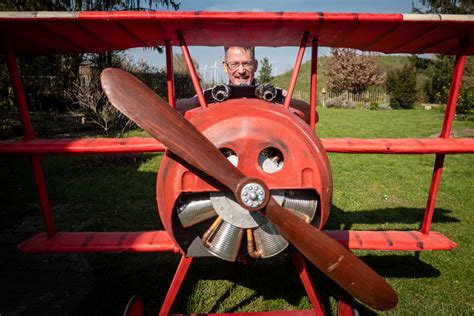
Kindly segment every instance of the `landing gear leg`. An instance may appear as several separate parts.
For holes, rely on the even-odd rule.
[[[297,270],[299,275],[307,294],[310,301],[313,306],[316,316],[324,316],[325,314],[324,310],[321,304],[318,296],[315,290],[314,285],[310,276],[307,269],[304,259],[300,253],[296,252],[291,255],[294,264]]]
[[[183,255],[177,269],[174,277],[171,284],[159,314],[161,316],[169,315],[172,306],[179,290],[186,275],[190,265],[192,261],[192,257],[186,257]]]

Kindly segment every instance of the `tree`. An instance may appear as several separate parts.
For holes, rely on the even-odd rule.
[[[442,0],[420,0],[419,2],[424,7],[415,7],[412,2],[412,11],[415,13],[420,13],[443,14],[472,14],[474,11],[474,3],[470,0],[448,0],[450,1]]]
[[[414,54],[413,54],[409,56],[409,63],[419,71],[424,71],[429,67],[433,64],[431,63],[433,63],[431,58],[421,58]]]
[[[258,80],[260,84],[268,83],[272,81],[273,77],[271,74],[272,72],[272,66],[267,57],[264,57],[261,61],[260,70],[259,68],[258,76]]]
[[[443,55],[437,55],[429,67],[427,67],[425,73],[429,79],[426,85],[426,89],[430,102],[439,102],[444,103],[447,101],[454,62],[454,57]],[[474,14],[474,2],[470,0],[420,0],[419,2],[422,7],[418,8],[413,5],[412,11],[418,13],[445,14]],[[474,96],[470,92],[474,87],[474,62],[473,58],[469,56],[466,60],[461,88],[459,93],[456,111],[459,114],[467,114],[470,109],[474,107]]]
[[[19,56],[19,66],[23,79],[27,96],[28,108],[38,110],[43,110],[49,108],[64,109],[65,97],[64,92],[74,88],[74,83],[78,82],[80,65],[85,61],[92,63],[98,70],[116,65],[118,60],[122,58],[121,53],[113,51],[94,54],[51,55],[37,57]],[[38,1],[28,0],[19,0],[17,1],[4,1],[0,3],[0,11],[79,11],[84,10],[95,11],[146,10],[155,10],[165,6],[179,10],[179,4],[172,0],[150,0],[146,1],[124,0],[51,0]],[[0,82],[4,84],[0,85],[0,95],[9,98],[11,95],[8,83],[9,77],[3,62],[0,71]],[[11,103],[1,100],[0,104],[1,110],[11,110]]]
[[[404,109],[409,109],[414,108],[415,102],[417,97],[416,80],[416,71],[414,67],[410,66],[405,66],[401,69],[392,71],[388,74],[387,79],[385,83],[387,92],[390,94],[390,107],[397,109],[401,108]]]
[[[446,103],[448,97],[454,61],[454,57],[445,55],[437,55],[432,58],[428,59],[411,56],[410,61],[411,65],[416,68],[417,73],[422,77],[424,82],[422,88],[428,102],[437,103]],[[459,93],[456,111],[459,114],[467,114],[470,109],[474,107],[474,96],[471,92],[474,88],[474,60],[471,58],[467,58],[463,75],[461,88]]]
[[[183,55],[179,53],[175,54],[173,54],[173,72],[176,74],[186,75],[189,74],[189,71]],[[193,64],[195,69],[199,69],[199,65],[197,61],[194,59],[192,59]]]
[[[5,1],[4,3],[0,3],[0,11],[39,11],[43,10],[52,11],[110,11],[114,10],[118,11],[129,10],[155,10],[163,6],[170,7],[178,11],[180,3],[176,3],[175,0],[147,0],[149,1],[121,0],[51,0],[36,1],[32,0],[18,0],[16,1]]]
[[[369,86],[381,84],[384,82],[385,75],[380,71],[376,63],[374,56],[360,53],[353,49],[342,48],[338,49],[331,49],[332,56],[327,60],[326,67],[327,86],[332,91],[339,92],[363,93]]]
[[[167,72],[163,69],[156,69],[155,67],[151,67],[147,64],[142,62],[124,68],[135,75],[156,93],[166,100],[168,100],[167,81]],[[196,93],[190,77],[187,72],[183,73],[177,72],[175,70],[174,75],[175,97],[177,100],[185,98],[192,98]]]
[[[429,84],[430,90],[432,94],[432,101],[439,103],[446,103],[448,94],[451,81],[452,71],[454,63],[454,58],[450,56],[444,55],[437,55],[432,64],[427,70],[426,72],[430,80]]]

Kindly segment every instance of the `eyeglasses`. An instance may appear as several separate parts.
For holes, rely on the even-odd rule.
[[[239,66],[242,66],[244,69],[249,70],[253,69],[255,66],[255,62],[251,61],[247,61],[249,62],[241,62],[243,63],[235,62],[229,62],[231,63],[225,62],[228,67],[232,70],[235,70],[239,68]]]

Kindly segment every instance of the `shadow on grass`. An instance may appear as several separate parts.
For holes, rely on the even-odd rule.
[[[213,297],[202,297],[202,299],[213,301],[205,309],[197,312],[231,312],[252,311],[258,306],[260,311],[271,310],[276,307],[304,309],[312,308],[306,298],[306,293],[290,258],[285,255],[263,261],[251,261],[247,264],[224,262],[214,258],[200,258],[194,261],[184,283],[173,309],[174,312],[195,311],[190,303],[192,292],[197,290],[198,282],[209,282],[223,280],[231,283],[231,285]],[[359,257],[384,278],[434,278],[440,276],[439,270],[412,255],[387,255],[383,256],[368,255]],[[329,315],[336,313],[335,301],[345,294],[343,290],[316,268],[308,262],[308,268],[323,307]],[[377,315],[376,313],[361,304],[356,304],[357,308],[362,315]],[[267,303],[262,304],[254,303],[264,299]],[[245,295],[239,294],[239,290],[248,293]],[[191,311],[186,309],[191,307]]]
[[[331,213],[327,224],[324,228],[329,229],[337,229],[350,230],[354,224],[388,224],[392,223],[413,224],[418,224],[421,226],[425,209],[419,208],[410,208],[402,207],[379,209],[371,210],[353,211],[351,212],[345,211],[333,204],[331,208]],[[460,222],[460,220],[450,214],[454,213],[449,210],[439,209],[435,209],[433,220],[434,223],[447,223]]]
[[[381,256],[375,255],[367,255],[358,257],[375,270],[379,274],[384,277],[397,278],[408,278],[415,279],[440,277],[441,273],[440,271],[431,265],[424,262],[412,254],[400,255],[389,254]]]
[[[194,261],[173,310],[180,313],[191,306],[189,297],[196,288],[198,283],[204,281],[212,284],[212,281],[226,280],[231,284],[213,298],[201,297],[210,301],[202,312],[236,312],[254,310],[265,311],[279,309],[307,309],[312,308],[304,298],[306,294],[291,259],[285,255],[263,261],[251,260],[246,264],[238,263],[230,263],[214,258],[200,258]],[[329,304],[329,298],[334,293],[326,291],[321,291],[327,298],[326,300]]]

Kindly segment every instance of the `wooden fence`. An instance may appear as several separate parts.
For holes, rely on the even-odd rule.
[[[320,104],[324,107],[327,101],[333,99],[337,98],[341,98],[346,101],[353,103],[359,106],[370,105],[370,103],[375,102],[379,105],[385,104],[389,104],[389,95],[383,92],[365,92],[361,94],[355,94],[347,92],[339,93],[332,92],[328,92],[324,93],[318,92],[317,98],[318,100],[318,104]],[[309,91],[295,90],[293,97],[299,99],[309,102]]]

